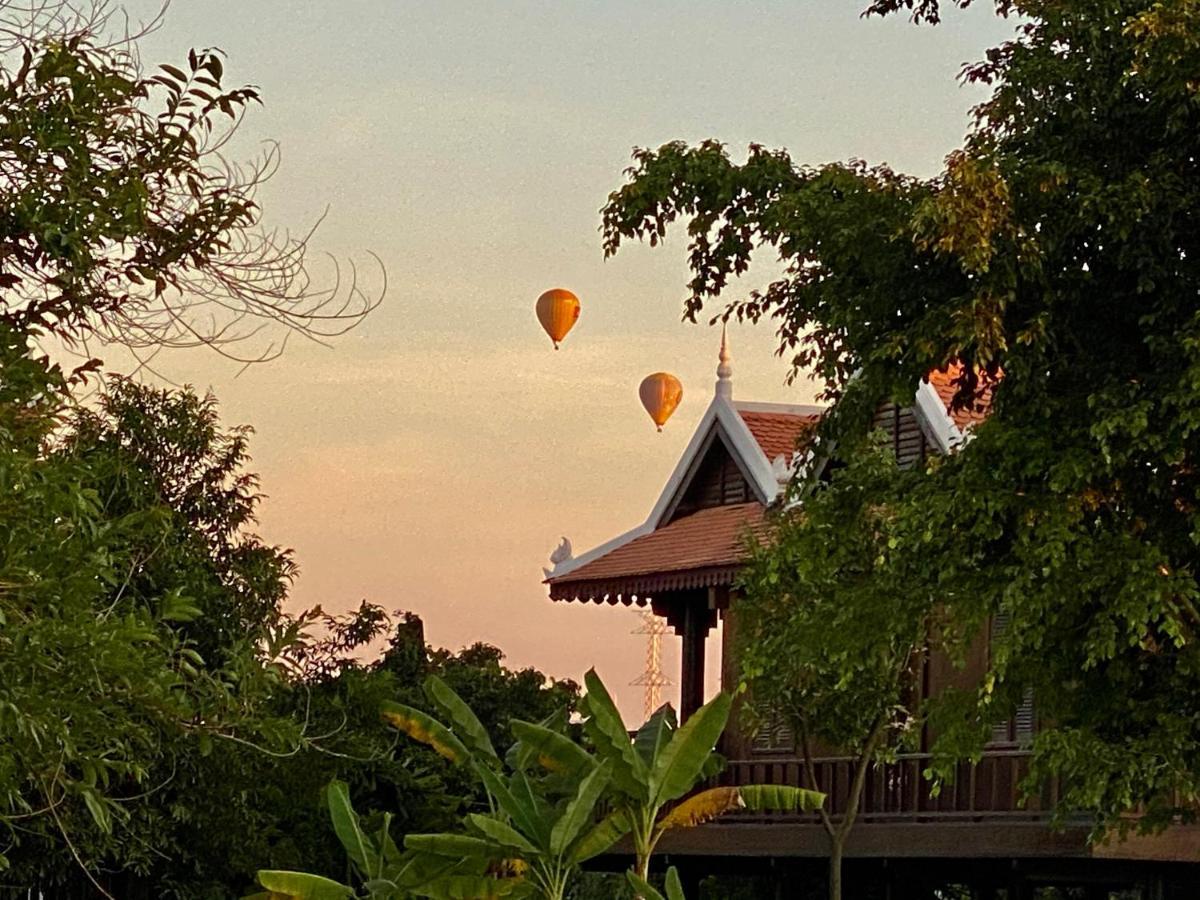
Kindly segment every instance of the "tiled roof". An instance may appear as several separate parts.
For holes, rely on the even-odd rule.
[[[654,576],[659,579],[671,573],[708,572],[739,566],[746,557],[744,542],[747,532],[761,536],[765,531],[764,508],[758,501],[702,509],[633,540],[563,576],[548,579],[554,599],[603,599],[605,594],[618,594],[653,590],[645,576]],[[676,578],[680,587],[691,586]]]
[[[772,461],[781,455],[789,459],[797,447],[797,440],[820,419],[819,414],[802,415],[791,413],[738,410],[739,414],[765,455],[768,461]]]
[[[929,373],[928,379],[942,400],[955,424],[961,430],[965,430],[985,420],[990,413],[992,394],[994,383],[982,378],[980,382],[980,391],[972,406],[955,408],[951,405],[959,387],[954,383],[962,371],[962,365],[956,363],[949,366],[945,371],[935,370]]]

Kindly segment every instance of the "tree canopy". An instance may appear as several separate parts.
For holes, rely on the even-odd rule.
[[[917,179],[861,162],[801,167],[784,152],[753,146],[739,163],[717,142],[638,151],[626,185],[612,194],[603,215],[609,253],[633,237],[656,243],[676,220],[686,221],[693,278],[685,310],[693,318],[762,252],[778,254],[784,276],[729,303],[721,314],[773,321],[796,370],[814,370],[834,408],[821,427],[823,444],[846,456],[862,446],[872,410],[881,400],[909,398],[927,372],[961,363],[956,405],[973,405],[984,387],[994,387],[991,416],[958,454],[935,463],[889,506],[886,553],[902,563],[912,591],[945,614],[944,645],[965,644],[997,612],[1010,621],[979,691],[944,698],[938,751],[946,762],[979,751],[991,722],[1006,718],[1029,689],[1046,726],[1035,740],[1036,776],[1065,775],[1064,806],[1091,810],[1103,827],[1141,803],[1149,825],[1194,814],[1190,800],[1200,788],[1197,668],[1198,415],[1200,411],[1198,196],[1200,12],[1193,1],[1043,0],[1013,3],[1015,37],[963,71],[964,80],[993,86],[964,143],[934,179]],[[877,12],[906,8],[933,22],[936,6],[886,3]],[[830,490],[853,489],[851,468],[832,473]],[[814,512],[807,528],[827,524]]]

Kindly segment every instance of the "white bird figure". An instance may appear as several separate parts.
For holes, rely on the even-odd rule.
[[[771,464],[772,470],[777,482],[782,484],[789,481],[794,473],[794,464],[782,454],[780,454],[773,459]]]
[[[550,561],[556,565],[571,559],[573,555],[572,545],[569,539],[563,535],[561,542],[550,556]]]
[[[563,535],[561,542],[555,550],[551,553],[549,558],[555,569],[561,564],[572,559],[573,553],[572,545],[569,539]],[[552,576],[554,570],[543,567],[542,571],[547,578]]]

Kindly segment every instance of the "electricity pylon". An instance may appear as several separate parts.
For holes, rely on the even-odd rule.
[[[632,686],[644,687],[644,721],[648,719],[662,705],[662,688],[672,683],[662,670],[662,640],[667,631],[667,625],[664,619],[657,616],[649,609],[637,611],[642,625],[631,633],[636,634],[643,634],[647,636],[645,667],[641,676],[631,682]]]

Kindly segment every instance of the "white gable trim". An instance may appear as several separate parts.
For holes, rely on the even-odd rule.
[[[778,495],[779,487],[770,463],[732,403],[728,400],[719,396],[714,398],[692,439],[663,490],[648,519],[652,530],[658,528],[674,509],[678,498],[686,486],[700,460],[700,456],[717,436],[709,437],[719,424],[719,434],[726,438],[729,450],[750,481],[754,491],[768,503]]]
[[[718,416],[720,422],[734,446],[731,449],[740,459],[750,474],[753,484],[768,504],[776,498],[779,492],[779,483],[771,460],[768,459],[747,425],[733,404],[726,402],[721,404]]]
[[[655,530],[664,509],[684,481],[692,462],[706,444],[707,437],[717,418],[716,408],[719,401],[714,399],[706,411],[665,486],[651,514],[643,524],[585,553],[556,565],[549,575],[550,579],[564,576],[619,547]]]
[[[915,396],[914,408],[943,454],[948,454],[964,443],[965,438],[963,433],[956,425],[940,395],[929,381],[921,381]]]
[[[719,407],[726,404],[721,399],[715,398],[710,404],[662,491],[646,522],[650,530],[657,528],[671,502],[682,487],[698,457],[708,444],[709,435],[717,420],[717,412]]]
[[[600,557],[652,531],[649,521],[598,546],[580,555],[557,564],[547,577],[548,580],[564,576]]]
[[[641,525],[581,555],[557,564],[547,578],[553,579],[567,575],[590,562],[658,528],[674,508],[677,500],[700,461],[699,457],[711,444],[711,440],[725,438],[730,452],[746,474],[754,490],[769,503],[778,497],[781,487],[770,463],[737,410],[793,413],[806,415],[821,412],[819,407],[776,404],[734,403],[717,395],[710,404],[662,491],[647,520]]]

